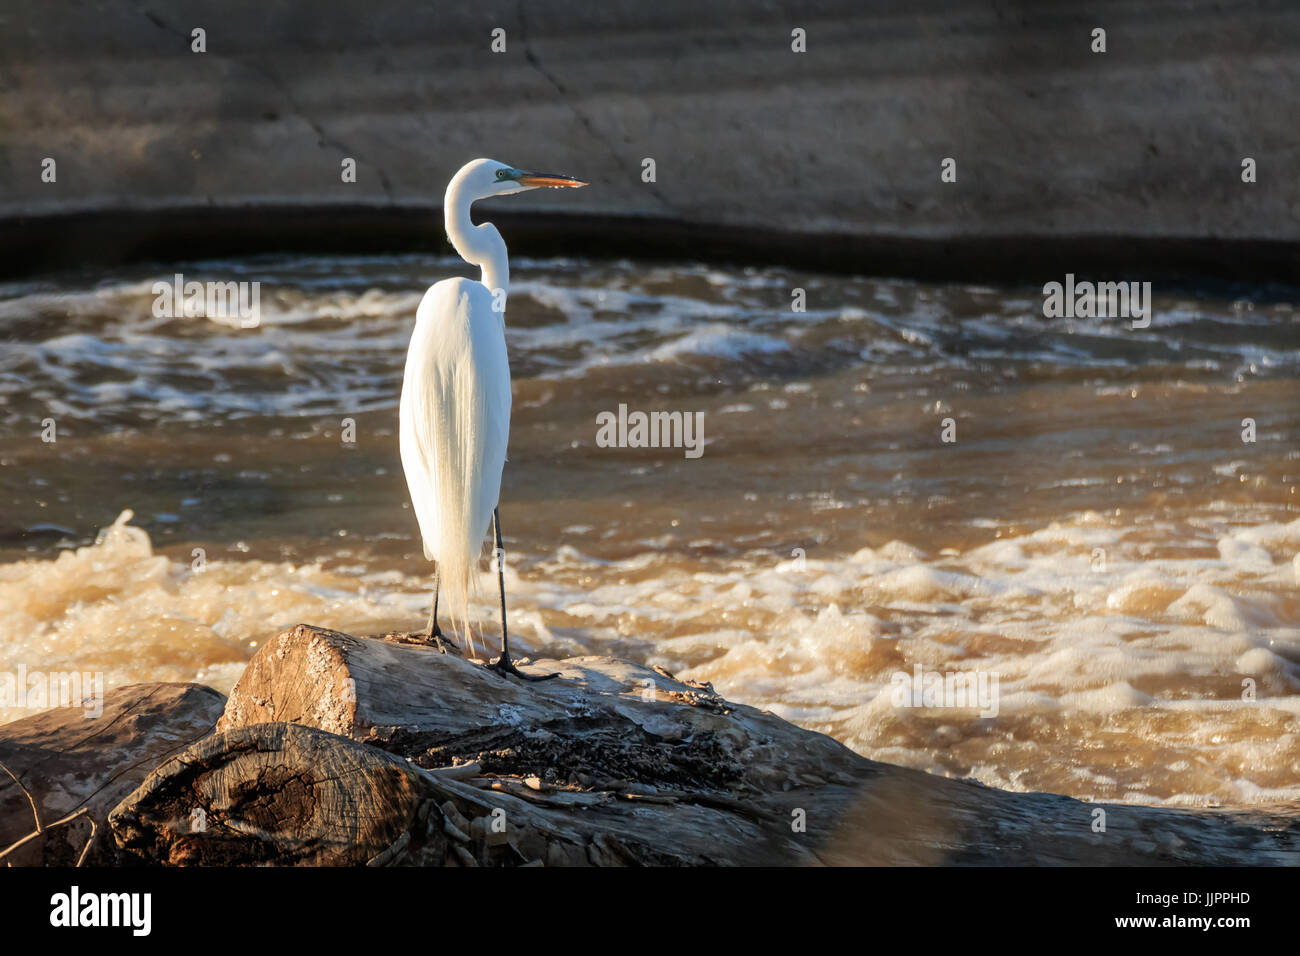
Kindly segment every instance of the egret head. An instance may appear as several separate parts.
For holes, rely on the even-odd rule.
[[[461,180],[467,192],[477,198],[504,195],[542,187],[562,188],[567,187],[575,188],[587,185],[586,183],[563,175],[534,172],[517,168],[489,159],[477,159],[467,164],[458,172],[454,180]]]

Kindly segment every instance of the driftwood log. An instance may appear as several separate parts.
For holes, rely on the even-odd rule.
[[[145,862],[180,864],[484,865],[799,864],[1300,864],[1300,807],[1275,805],[1259,812],[1190,811],[1085,803],[1058,795],[1010,793],[866,760],[834,741],[660,671],[604,657],[537,662],[526,669],[560,672],[557,680],[525,684],[433,648],[389,638],[360,638],[300,624],[262,646],[230,696],[216,733],[166,761],[112,812],[109,825],[123,851]]]
[[[90,719],[82,707],[57,708],[0,726],[0,762],[13,776],[0,770],[0,852],[37,831],[34,814],[38,814],[43,828],[83,809],[88,812],[27,842],[5,857],[2,865],[68,865],[76,863],[87,845],[93,820],[95,837],[85,858],[87,864],[115,863],[117,850],[107,828],[107,813],[138,786],[161,761],[211,733],[226,701],[223,694],[198,684],[146,683],[117,688],[105,693],[102,713]]]

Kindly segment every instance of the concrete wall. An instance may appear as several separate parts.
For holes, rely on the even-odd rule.
[[[496,203],[520,211],[634,216],[710,229],[847,236],[870,242],[907,236],[921,248],[1007,237],[1011,254],[1035,240],[1106,236],[1208,241],[1300,242],[1300,5],[1290,0],[1158,0],[1154,2],[852,2],[546,2],[259,2],[6,0],[0,13],[0,213],[10,250],[55,233],[32,231],[32,217],[125,210],[191,207],[218,212],[268,205],[434,212],[449,175],[467,159],[483,154],[521,166],[565,171],[593,182],[587,190],[537,193]],[[313,220],[310,232],[348,227],[345,215]],[[1258,183],[1243,184],[1240,161],[1249,155],[1258,163]],[[359,182],[340,182],[342,158],[358,160]],[[41,183],[41,159],[56,158],[58,183]],[[1107,29],[1107,53],[1089,51],[1094,26]],[[942,158],[957,159],[957,183],[940,182]],[[792,28],[807,29],[807,53],[790,51]],[[189,51],[193,27],[206,29],[207,53]],[[494,27],[506,29],[506,53],[489,50]],[[657,161],[657,183],[641,182],[644,157]]]

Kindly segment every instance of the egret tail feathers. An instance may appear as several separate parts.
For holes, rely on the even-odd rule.
[[[472,655],[474,648],[470,604],[471,596],[477,596],[478,577],[476,573],[486,529],[476,526],[484,509],[481,500],[484,450],[482,428],[486,412],[485,399],[471,369],[457,369],[437,383],[441,396],[434,406],[440,419],[433,431],[436,475],[438,520],[437,541],[431,543],[438,563],[440,580],[448,592],[449,613],[465,637]]]

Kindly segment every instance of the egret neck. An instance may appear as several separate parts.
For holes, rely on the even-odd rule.
[[[454,176],[448,186],[444,201],[445,226],[448,239],[461,257],[481,270],[480,280],[492,295],[498,314],[504,323],[505,300],[508,293],[509,273],[507,249],[496,227],[489,222],[475,226],[470,217],[470,205],[482,196],[473,193],[467,183],[467,166]]]

